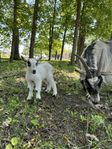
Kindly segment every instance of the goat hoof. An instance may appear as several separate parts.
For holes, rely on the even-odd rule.
[[[40,95],[39,97],[36,97],[36,100],[41,100],[41,99]]]
[[[53,93],[52,97],[56,97],[55,93],[54,95]]]
[[[86,96],[87,99],[90,99],[91,97],[89,93],[87,93]]]
[[[46,89],[45,92],[45,93],[49,93]]]
[[[93,101],[91,102],[95,105],[100,104],[97,102]]]
[[[37,105],[40,105],[42,101],[41,99],[36,99],[35,102]]]
[[[32,100],[32,97],[27,97],[27,100]]]
[[[34,102],[34,100],[30,99],[31,100],[27,100],[29,104],[33,104]]]
[[[45,93],[50,93],[50,90],[47,90],[46,88]]]
[[[39,99],[40,101],[41,97],[40,95],[36,95],[36,97],[37,101]]]
[[[41,101],[41,98],[36,98],[37,103],[39,101]]]

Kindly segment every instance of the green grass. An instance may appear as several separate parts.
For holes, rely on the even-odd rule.
[[[79,75],[77,71],[74,71],[78,69],[76,66],[69,66],[67,61],[62,62],[54,61],[50,62],[55,68],[55,79],[57,83],[58,91],[58,96],[55,98],[51,96],[51,93],[47,94],[44,92],[45,84],[43,86],[42,97],[42,101],[36,101],[34,96],[34,103],[29,103],[26,99],[28,92],[27,85],[24,77],[25,75],[25,64],[21,61],[14,61],[13,63],[5,62],[0,62],[0,70],[1,74],[0,78],[0,92],[1,90],[0,99],[0,148],[3,149],[53,149],[73,149],[71,148],[80,149],[86,149],[89,147],[93,149],[100,149],[98,148],[107,149],[112,149],[112,131],[111,116],[108,115],[112,113],[111,112],[112,102],[111,97],[108,93],[109,87],[107,91],[104,87],[102,90],[102,94],[103,94],[101,103],[103,104],[103,108],[99,110],[98,109],[94,109],[86,102],[85,94],[79,81]],[[99,140],[96,140],[86,136],[87,133],[95,136]]]

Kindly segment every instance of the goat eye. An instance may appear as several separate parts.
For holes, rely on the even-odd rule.
[[[27,63],[30,68],[31,64],[29,60]]]

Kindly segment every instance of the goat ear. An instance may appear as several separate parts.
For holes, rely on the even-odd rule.
[[[85,81],[86,85],[88,88],[92,89],[92,87],[90,83],[86,77]]]
[[[27,62],[28,61],[26,57],[25,59],[25,57],[21,55],[21,59],[25,62]]]
[[[103,81],[103,80],[102,76],[98,76],[98,82],[97,83],[100,88],[101,86],[101,85]]]
[[[36,60],[38,61],[42,59],[42,55],[38,57],[36,57]]]

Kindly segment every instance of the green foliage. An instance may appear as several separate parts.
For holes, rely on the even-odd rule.
[[[20,143],[21,143],[20,140],[20,138],[18,137],[15,137],[11,138],[10,142],[12,143],[7,144],[5,149],[13,149],[14,147],[14,149],[18,148]]]
[[[91,128],[94,133],[95,131],[96,130],[100,127],[104,127],[105,122],[105,118],[100,115],[92,115],[90,120],[91,122]]]
[[[58,55],[59,54],[61,53],[61,48],[62,44],[61,46],[61,41],[57,40],[54,40],[53,45],[53,53],[54,55],[56,51]]]
[[[112,15],[111,17],[112,12],[111,5],[112,5],[112,1],[110,0],[98,0],[100,1],[94,0],[83,0],[82,3],[82,8],[80,24],[80,33],[86,38],[84,39],[89,39],[91,40],[99,38],[106,39],[110,39],[112,35]],[[59,54],[61,49],[63,34],[65,27],[67,28],[67,32],[66,36],[65,43],[72,44],[73,38],[74,23],[74,19],[76,16],[76,1],[74,0],[69,1],[67,0],[57,0],[56,13],[56,15],[54,25],[54,35],[53,54],[54,54],[56,50],[57,50]],[[53,13],[54,1],[42,0],[41,0],[39,5],[39,9],[37,25],[37,31],[35,47],[35,54],[37,54],[43,51],[47,54],[48,54],[49,37],[50,23],[52,23]],[[33,2],[23,1],[18,1],[19,3],[18,9],[17,24],[18,29],[19,27],[20,37],[20,44],[24,45],[25,46],[24,50],[26,50],[23,52],[28,54],[28,52],[30,44],[30,36],[32,24],[33,6],[34,6]],[[11,0],[5,0],[0,2],[0,35],[1,33],[0,42],[1,40],[0,46],[4,48],[10,49],[11,47],[12,30],[13,26],[12,24],[13,22],[13,8],[14,2]]]
[[[98,115],[92,115],[91,118],[92,123],[93,123],[98,126],[101,126],[99,125],[104,124],[105,120],[102,116]]]
[[[53,144],[51,140],[50,142],[46,142],[42,144],[40,149],[43,148],[47,148],[52,149],[53,148]]]
[[[31,123],[35,126],[39,125],[39,123],[38,119],[33,119],[32,118]]]
[[[20,141],[20,138],[16,137],[12,137],[14,138],[11,138],[11,144],[14,146],[18,145]]]
[[[7,144],[5,149],[13,149],[13,146],[11,144]]]
[[[92,0],[87,1],[89,0],[84,0],[83,3],[83,11],[81,20],[82,22],[81,33],[82,31],[84,35],[89,36],[93,35],[94,39],[100,38],[105,39],[110,39],[111,35],[112,25],[111,27],[112,21],[111,16],[112,10],[110,9],[110,5],[112,5],[112,4],[111,0],[107,0],[101,1],[102,0],[96,1],[94,0],[90,1]]]

